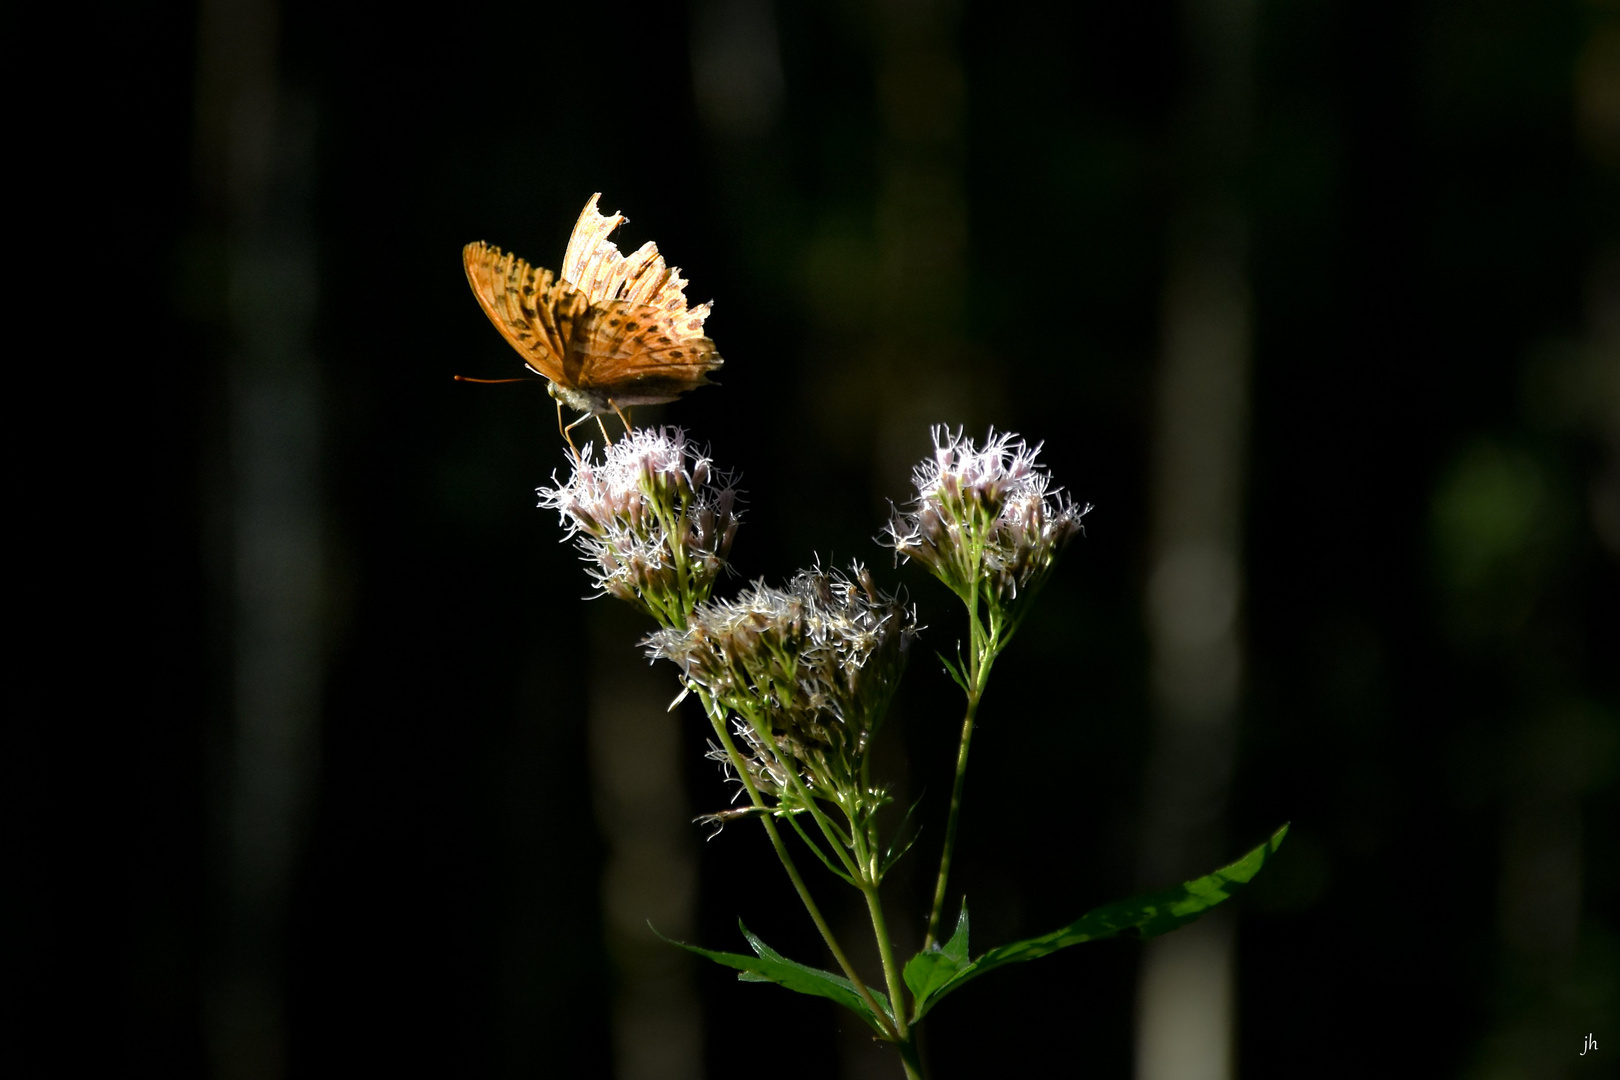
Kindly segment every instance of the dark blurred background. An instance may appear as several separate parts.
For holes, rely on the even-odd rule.
[[[118,49],[99,119],[128,206],[109,253],[157,361],[120,386],[119,470],[141,478],[119,546],[133,574],[109,669],[119,703],[86,723],[72,840],[35,838],[10,876],[27,985],[10,1011],[25,1039],[75,1016],[52,1058],[106,1057],[104,1075],[273,1079],[324,1076],[888,1077],[899,1067],[829,1005],[691,964],[645,929],[738,950],[737,918],[795,958],[827,961],[757,830],[735,824],[710,841],[690,820],[730,797],[703,751],[702,717],[664,710],[675,684],[639,659],[635,618],[598,600],[532,490],[564,465],[550,401],[539,386],[472,387],[450,377],[516,375],[519,363],[468,295],[459,248],[481,238],[553,268],[590,193],[684,269],[727,363],[714,386],[637,420],[683,424],[750,493],[731,584],[857,558],[912,596],[927,626],[880,759],[926,828],[888,900],[903,943],[916,947],[948,784],[960,703],[931,653],[953,649],[962,624],[938,585],[872,543],[937,423],[1021,432],[1092,515],[992,685],[975,746],[956,881],[972,900],[977,949],[1062,925],[1092,905],[1224,862],[1291,820],[1283,851],[1224,921],[1156,943],[1093,944],[975,983],[933,1014],[927,1050],[933,1073],[1181,1078],[1402,1075],[1498,1078],[1620,1075],[1620,39],[1613,2],[1351,3],[1340,0],[798,4],[729,0],[643,5],[475,4],[426,9],[297,0],[209,0],[106,12]],[[823,875],[816,884],[851,940],[860,920]]]

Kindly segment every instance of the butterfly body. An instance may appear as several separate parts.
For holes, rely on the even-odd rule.
[[[464,247],[464,264],[470,285],[482,309],[531,370],[549,380],[552,397],[587,416],[671,401],[686,391],[709,382],[708,373],[723,364],[713,342],[702,333],[709,304],[688,308],[679,271],[668,266],[651,241],[626,258],[607,237],[625,218],[597,213],[598,194],[586,205],[569,242],[560,276],[479,241]]]

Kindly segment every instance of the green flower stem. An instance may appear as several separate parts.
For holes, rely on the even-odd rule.
[[[769,808],[753,782],[744,762],[725,726],[723,716],[705,696],[701,696],[713,727],[731,761],[733,767],[748,793],[754,806],[761,811],[760,820],[781,862],[801,900],[841,969],[892,1039],[900,1038],[896,1025],[904,1025],[902,999],[891,997],[897,1016],[893,1019],[879,1006],[849,961],[815,902],[779,834]]]
[[[905,989],[900,966],[896,959],[877,884],[862,884],[861,889],[866,899],[881,959],[890,1000],[894,1003],[896,1034],[894,1042],[900,1054],[907,1080],[922,1080],[923,1074],[909,1024],[906,1018]]]
[[[969,610],[970,624],[970,666],[966,705],[942,853],[923,946],[924,952],[935,945],[945,902],[949,873],[956,839],[970,747],[978,707],[982,698],[994,660],[1005,640],[1006,628],[1001,610],[997,605],[987,603],[990,624],[987,629],[978,617],[976,592],[971,598],[964,598]]]
[[[910,1036],[904,1003],[905,988],[901,975],[901,969],[895,958],[891,937],[885,919],[878,887],[874,884],[862,884],[861,889],[866,899],[880,954],[889,996],[895,1008],[895,1021],[897,1042],[910,1043]]]
[[[682,539],[685,535],[684,525],[688,516],[690,497],[681,497],[679,511],[671,516],[669,506],[643,483],[642,491],[657,514],[660,526],[670,541],[670,548],[677,574],[677,598],[678,622],[670,615],[661,613],[660,622],[682,630],[688,625],[693,608],[707,597],[698,595],[693,587],[691,562]]]
[[[813,840],[810,835],[801,825],[796,814],[787,814],[786,818],[789,824],[802,841],[830,872],[853,887],[856,883],[854,877],[835,864],[821,848],[820,844]]]
[[[919,1056],[914,1042],[908,1041],[896,1044],[901,1057],[907,1080],[923,1080],[923,1073]]]
[[[968,757],[979,699],[977,692],[969,695],[962,731],[942,853],[923,946],[924,952],[934,946],[945,898],[950,867],[956,838]]]
[[[782,766],[796,794],[817,824],[834,852],[851,876],[864,880],[866,876],[861,863],[851,859],[849,852],[858,842],[853,820],[851,822],[851,835],[845,838],[835,824],[827,818],[804,783],[791,757],[782,753],[771,732],[768,723],[756,723],[753,727],[771,753]]]

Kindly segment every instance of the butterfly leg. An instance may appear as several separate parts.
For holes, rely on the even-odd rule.
[[[569,433],[573,428],[594,418],[601,429],[607,445],[611,446],[613,442],[606,429],[599,414],[587,413],[567,425],[563,430],[564,438],[568,439],[570,447],[574,447]],[[575,452],[578,457],[577,447]]]
[[[608,403],[623,424],[626,436],[630,433],[632,428],[628,413],[620,410],[618,406],[612,399],[608,399]]]
[[[562,400],[557,399],[557,412],[559,431],[563,436],[567,442],[575,457],[578,458],[578,450],[573,443],[569,432],[572,427],[576,425],[579,421],[577,421],[573,424],[564,425],[563,410]]]

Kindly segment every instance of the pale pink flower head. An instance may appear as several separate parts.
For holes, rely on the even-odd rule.
[[[589,565],[593,583],[606,594],[631,602],[667,625],[682,625],[693,607],[707,598],[726,561],[739,521],[738,496],[732,477],[717,472],[707,454],[692,446],[680,428],[634,429],[606,449],[601,462],[594,461],[590,444],[574,459],[572,473],[566,481],[537,489],[541,508],[555,509]]]
[[[787,770],[797,770],[809,788],[825,792],[852,791],[859,783],[860,766],[898,684],[916,630],[915,613],[899,599],[878,589],[868,571],[857,563],[847,575],[818,568],[799,572],[784,590],[757,583],[732,600],[714,600],[699,606],[685,629],[664,629],[646,639],[650,655],[677,663],[687,686],[740,720],[737,730],[748,751],[745,763],[758,786],[777,797],[792,799]]]
[[[894,514],[882,539],[900,555],[919,562],[966,601],[976,595],[990,605],[1006,608],[1036,591],[1045,581],[1063,548],[1083,531],[1082,520],[1091,507],[1079,505],[1055,485],[1038,459],[1040,445],[1031,446],[1014,434],[990,432],[983,446],[941,425],[933,429],[934,453],[912,471],[917,497]]]

